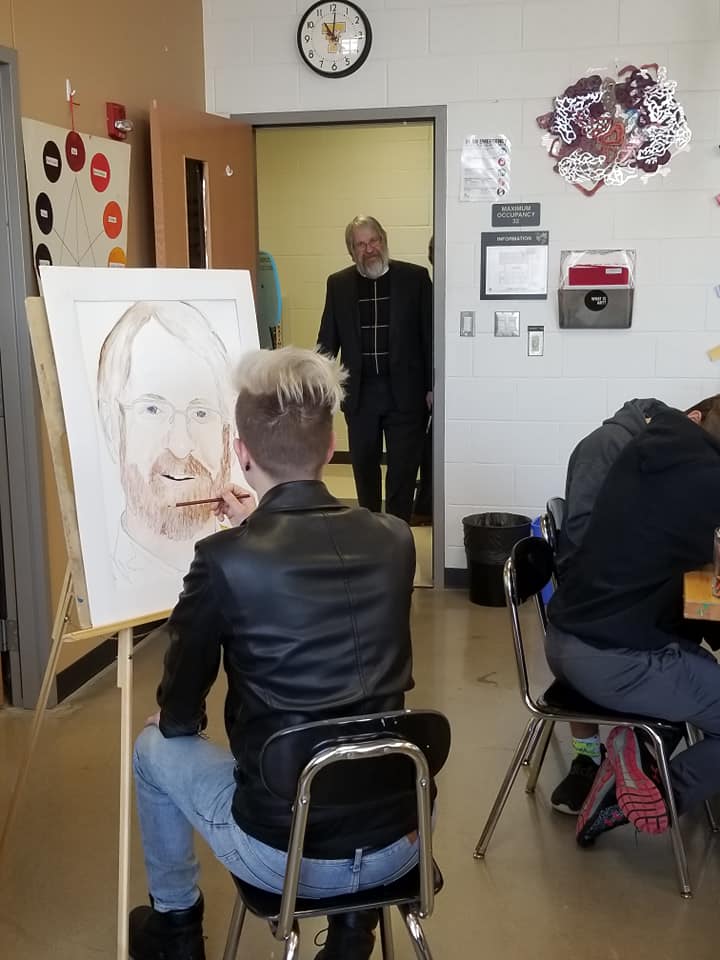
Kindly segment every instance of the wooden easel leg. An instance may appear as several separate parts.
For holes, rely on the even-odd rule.
[[[19,799],[26,782],[31,761],[35,750],[61,651],[72,598],[72,583],[69,565],[65,572],[61,593],[52,628],[50,652],[36,706],[25,756],[22,759],[10,800],[8,811],[0,838],[0,862],[17,810]]]
[[[130,828],[132,767],[132,718],[133,628],[124,628],[118,633],[117,684],[121,691],[120,793],[119,814],[118,883],[118,912],[117,917],[118,931],[117,960],[127,960],[128,956],[129,865],[130,855]]]

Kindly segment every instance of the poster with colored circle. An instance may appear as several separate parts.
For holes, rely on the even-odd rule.
[[[127,220],[129,185],[130,148],[128,144],[65,129],[23,117],[23,135],[35,268],[46,265],[124,267],[127,260]]]

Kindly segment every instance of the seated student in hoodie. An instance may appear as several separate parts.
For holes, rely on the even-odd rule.
[[[557,563],[557,579],[563,579],[584,537],[598,494],[611,467],[624,447],[644,430],[648,422],[659,412],[669,407],[655,398],[631,399],[592,432],[578,443],[570,457],[567,470],[565,492],[565,517],[559,536]],[[604,754],[597,726],[586,724],[570,724],[574,756],[569,771],[551,794],[551,804],[557,811],[576,816],[580,811],[591,788]]]
[[[670,409],[653,417],[651,424],[624,448],[610,470],[595,503],[585,537],[548,607],[547,657],[554,674],[587,697],[608,709],[658,717],[680,723],[689,721],[703,732],[705,739],[677,755],[670,763],[675,799],[681,814],[720,791],[720,663],[700,646],[703,636],[715,647],[718,634],[710,635],[711,624],[683,619],[683,574],[712,561],[714,528],[720,525],[720,395],[715,395],[683,413]],[[607,753],[578,819],[577,840],[587,843],[603,831],[630,821],[639,831],[663,833],[670,822],[649,749],[630,729],[616,728],[608,736]]]

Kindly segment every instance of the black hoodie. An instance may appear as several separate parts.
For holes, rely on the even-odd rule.
[[[681,637],[699,639],[698,622],[682,620],[683,573],[713,561],[713,530],[720,525],[720,442],[681,412],[670,409],[657,415],[638,437],[625,446],[610,471],[596,501],[585,537],[548,608],[551,623],[562,631],[603,647],[659,648]]]
[[[565,492],[565,516],[562,528],[559,532],[559,545],[557,562],[559,578],[563,579],[566,571],[585,535],[598,494],[610,469],[624,447],[645,429],[648,419],[669,408],[663,402],[653,398],[629,400],[600,426],[579,442],[571,454],[568,465]]]

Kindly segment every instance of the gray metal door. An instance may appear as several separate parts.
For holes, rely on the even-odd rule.
[[[48,565],[44,526],[45,503],[39,443],[39,420],[31,351],[24,308],[26,294],[35,292],[27,218],[27,203],[22,155],[17,88],[17,63],[14,51],[0,47],[0,530],[3,582],[0,591],[0,645],[6,648],[2,655],[9,670],[13,705],[31,707],[36,699],[49,649],[49,608]]]

